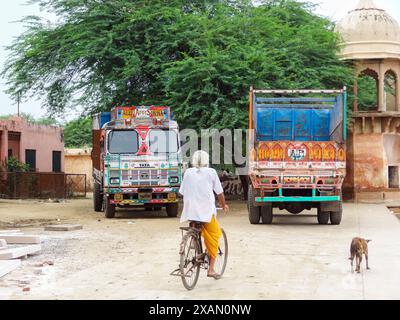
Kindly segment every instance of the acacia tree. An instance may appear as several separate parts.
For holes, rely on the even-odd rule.
[[[337,38],[331,22],[312,13],[312,5],[289,0],[268,1],[256,7],[246,0],[199,0],[145,1],[117,0],[110,1],[86,0],[30,0],[58,16],[57,22],[49,23],[37,17],[28,17],[24,19],[27,29],[9,48],[10,56],[3,73],[8,82],[10,95],[16,97],[44,96],[44,104],[50,115],[54,115],[78,104],[84,106],[87,114],[101,110],[109,110],[114,104],[163,104],[167,102],[175,108],[177,118],[185,127],[198,128],[217,127],[230,128],[245,127],[247,115],[246,108],[248,87],[252,84],[258,87],[277,88],[329,88],[341,86],[349,81],[349,68],[337,58]]]

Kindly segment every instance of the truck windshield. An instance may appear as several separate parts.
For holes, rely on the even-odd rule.
[[[159,153],[174,153],[178,152],[178,136],[176,132],[167,130],[156,129],[150,131],[150,148],[151,152],[156,154]]]
[[[138,149],[138,133],[133,130],[121,130],[119,131],[111,131],[108,136],[108,149],[109,153],[116,154],[133,154],[137,153]]]

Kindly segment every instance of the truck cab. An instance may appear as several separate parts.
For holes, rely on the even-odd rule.
[[[110,112],[101,113],[94,116],[93,123],[93,150],[92,154],[94,185],[94,193],[93,198],[95,212],[104,210],[106,218],[114,218],[116,207],[129,207],[142,206],[148,211],[159,210],[164,206],[169,217],[176,217],[178,213],[178,200],[177,196],[182,179],[183,167],[178,124],[174,121],[169,107],[143,106],[135,106],[131,107],[116,107]]]
[[[257,224],[261,222],[265,224],[271,224],[273,220],[273,209],[286,210],[293,214],[298,214],[305,210],[316,208],[318,213],[317,217],[320,224],[340,224],[342,217],[342,187],[346,172],[346,140],[347,136],[346,125],[346,89],[340,90],[255,90],[251,87],[250,94],[249,126],[251,134],[249,169],[250,184],[249,189],[248,207],[250,223]]]

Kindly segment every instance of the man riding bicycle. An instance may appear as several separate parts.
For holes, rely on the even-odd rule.
[[[203,236],[205,245],[207,249],[209,257],[209,263],[208,276],[219,280],[221,276],[214,271],[214,266],[218,251],[218,245],[222,232],[220,227],[216,219],[217,211],[215,204],[215,200],[214,191],[218,197],[218,201],[226,213],[230,210],[225,201],[223,189],[216,170],[209,168],[209,156],[207,152],[201,150],[195,152],[192,159],[192,164],[193,168],[186,170],[179,192],[183,196],[184,206],[180,222],[182,223],[187,221],[194,222],[201,222],[202,226],[201,235]]]

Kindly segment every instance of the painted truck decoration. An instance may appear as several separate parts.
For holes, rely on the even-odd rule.
[[[94,211],[105,211],[106,218],[113,218],[115,214],[115,207],[143,206],[148,210],[159,210],[165,206],[169,217],[176,217],[178,213],[178,202],[177,195],[182,178],[182,160],[178,124],[172,120],[170,107],[146,106],[133,106],[131,107],[116,107],[110,112],[105,112],[95,115],[93,119],[93,150],[92,154],[94,183]]]
[[[341,223],[342,215],[342,195],[341,191],[346,171],[346,89],[340,90],[258,90],[250,89],[250,106],[249,127],[251,131],[252,148],[250,153],[249,166],[250,185],[248,203],[249,219],[252,224],[264,223],[271,224],[273,220],[273,208],[277,208],[298,214],[304,210],[318,209],[318,223],[325,224],[331,223],[337,225]]]

